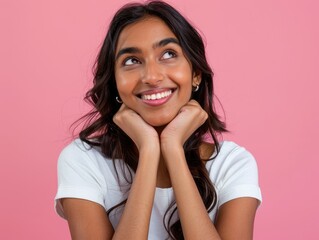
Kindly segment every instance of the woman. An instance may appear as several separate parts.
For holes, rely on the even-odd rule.
[[[74,141],[64,149],[60,156],[58,166],[59,185],[56,200],[56,207],[59,214],[67,219],[73,239],[252,239],[254,216],[261,197],[255,160],[248,151],[231,142],[218,143],[217,134],[226,131],[224,124],[213,110],[213,97],[212,72],[206,60],[203,42],[196,30],[174,8],[163,2],[154,1],[144,4],[129,4],[120,9],[114,16],[99,54],[95,68],[94,85],[85,97],[94,105],[94,110],[85,116],[90,120],[80,134],[80,138]],[[212,139],[211,143],[205,142],[207,135]]]

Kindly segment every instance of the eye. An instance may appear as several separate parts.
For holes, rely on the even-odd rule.
[[[130,58],[126,58],[123,62],[124,67],[125,66],[129,66],[140,63],[141,62],[137,59],[133,57],[128,57]]]
[[[168,51],[167,51],[162,55],[162,59],[169,59],[173,58],[177,56],[176,53],[170,50]]]

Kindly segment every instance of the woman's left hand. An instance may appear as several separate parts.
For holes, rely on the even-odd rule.
[[[182,107],[176,117],[165,127],[160,136],[161,148],[172,147],[176,147],[176,143],[177,144],[182,147],[185,142],[197,128],[201,126],[206,120],[208,116],[206,112],[202,109],[198,102],[194,100],[190,100],[186,105]]]

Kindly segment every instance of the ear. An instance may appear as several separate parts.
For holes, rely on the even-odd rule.
[[[196,87],[197,86],[201,83],[201,73],[198,73],[194,72],[193,75],[192,86]]]

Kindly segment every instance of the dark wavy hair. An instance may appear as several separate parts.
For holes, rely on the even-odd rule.
[[[183,145],[188,166],[195,182],[208,213],[216,206],[216,192],[213,184],[210,179],[204,162],[210,159],[201,159],[199,152],[199,147],[204,141],[205,134],[209,134],[215,145],[215,150],[219,153],[219,146],[217,138],[218,134],[226,131],[225,125],[216,113],[213,102],[214,98],[213,89],[213,73],[206,60],[204,43],[200,35],[192,25],[175,9],[167,3],[160,1],[150,1],[145,3],[131,3],[124,6],[115,14],[111,22],[106,36],[94,66],[94,86],[86,93],[85,100],[94,106],[93,110],[80,119],[87,121],[79,135],[80,139],[92,146],[99,146],[103,154],[108,158],[112,159],[115,167],[114,159],[121,159],[121,170],[124,171],[125,179],[130,185],[132,182],[132,177],[137,168],[139,153],[134,143],[113,121],[113,117],[120,107],[116,101],[117,91],[114,71],[115,65],[115,52],[119,36],[125,27],[140,20],[150,16],[157,17],[164,21],[177,38],[184,53],[191,63],[193,72],[201,75],[201,83],[198,91],[193,92],[192,96],[208,114],[208,118],[203,125],[198,128]],[[177,213],[176,203],[172,202],[163,219],[164,225],[171,238],[176,239],[184,239],[180,219],[173,223],[173,215]],[[124,204],[126,200],[120,203],[108,210],[108,214],[116,208]]]

